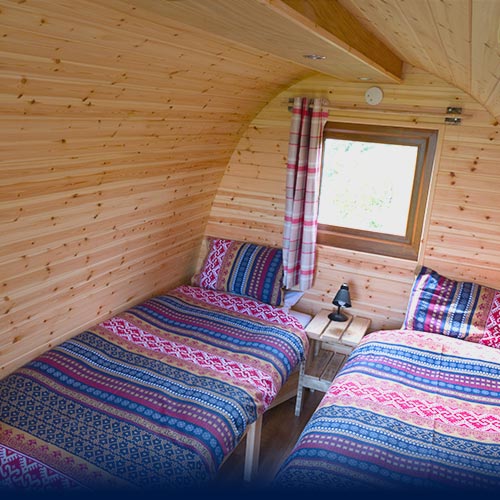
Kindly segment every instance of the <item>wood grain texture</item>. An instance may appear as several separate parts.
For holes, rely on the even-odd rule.
[[[472,95],[500,121],[500,69],[498,23],[500,15],[500,2],[496,0],[208,0],[130,0],[163,16],[174,18],[223,37],[279,56],[344,81],[357,81],[359,77],[371,78],[372,83],[389,83],[399,81],[402,62],[421,68]],[[302,58],[307,52],[327,56],[324,60],[310,60]]]
[[[360,20],[369,19],[396,53],[405,45],[405,57],[416,66],[427,67],[455,85],[408,66],[402,85],[383,84],[384,102],[369,113],[360,112],[367,83],[344,83],[327,76],[312,77],[309,69],[165,17],[135,0],[93,0],[20,2],[0,0],[1,63],[0,68],[0,232],[0,376],[59,341],[151,295],[189,279],[199,260],[203,234],[281,245],[289,119],[287,98],[303,94],[328,98],[335,107],[331,115],[342,121],[436,127],[440,132],[440,149],[419,261],[455,277],[500,287],[499,128],[489,111],[499,114],[497,73],[496,32],[488,20],[498,18],[498,2],[491,0],[424,1],[418,2],[341,0]],[[316,285],[302,300],[299,306],[308,313],[330,306],[333,295],[343,281],[349,282],[353,300],[352,313],[372,318],[372,328],[397,327],[402,322],[416,263],[319,246]],[[464,107],[463,125],[446,128],[437,114],[450,105]],[[470,25],[471,44],[459,30]],[[457,87],[480,97],[486,108]]]
[[[314,286],[299,302],[298,308],[313,314],[323,308],[332,308],[331,301],[342,282],[349,283],[353,307],[348,312],[372,319],[371,329],[398,328],[403,320],[417,264],[426,264],[451,277],[475,281],[500,288],[500,207],[498,203],[500,188],[500,173],[497,160],[500,156],[500,131],[497,122],[484,107],[464,92],[418,69],[408,67],[401,85],[383,84],[384,101],[369,113],[356,109],[364,104],[363,95],[369,84],[340,82],[331,78],[320,76],[305,79],[277,96],[254,120],[242,137],[229,163],[216,195],[207,226],[207,234],[261,242],[272,245],[281,245],[284,210],[284,193],[287,147],[290,117],[287,106],[289,96],[304,95],[328,98],[334,108],[330,113],[330,120],[432,128],[439,131],[439,144],[423,238],[417,262],[322,246],[317,249],[317,273]],[[443,125],[443,117],[419,113],[420,110],[442,112],[450,105],[462,106],[467,115],[460,126]],[[398,109],[403,111],[401,115],[384,113],[384,109]]]
[[[0,377],[52,345],[143,299],[188,280],[194,270],[213,198],[233,149],[252,118],[276,92],[310,73],[306,70],[252,49],[243,48],[157,15],[123,0],[91,0],[18,2],[0,1],[0,30],[2,42],[0,78],[0,236]]]
[[[283,462],[291,451],[299,436],[324,395],[322,392],[305,390],[304,394],[302,411],[299,418],[294,416],[295,405],[295,398],[290,399],[266,411],[263,416],[259,465],[255,483],[260,488],[267,488],[271,483]],[[233,493],[241,488],[243,477],[246,440],[243,440],[222,466],[217,477],[217,484],[230,488],[229,492]],[[256,493],[250,490],[251,494]]]
[[[301,9],[296,2],[277,0],[192,0],[173,1],[152,0],[130,0],[135,4],[162,16],[186,23],[202,30],[263,51],[268,52],[316,71],[323,71],[343,79],[354,80],[359,76],[365,76],[380,82],[399,82],[403,62],[390,50],[377,40],[369,40],[370,33],[357,35],[358,31],[367,31],[334,0],[315,0],[315,9]],[[304,54],[314,54],[323,56],[324,60],[313,60],[304,58]],[[352,44],[347,32],[355,39]],[[329,22],[317,22],[319,18]]]
[[[281,0],[306,19],[311,21],[317,30],[318,26],[335,36],[347,46],[352,48],[351,53],[357,51],[398,77],[402,75],[402,67],[403,61],[390,50],[366,28],[344,7],[336,0]]]
[[[498,78],[500,71],[499,44],[498,35],[500,12],[500,1],[491,0],[339,0],[366,28],[372,30],[378,39],[390,48],[404,60],[412,65],[426,70],[472,95],[488,109],[496,118],[500,120],[500,86]]]

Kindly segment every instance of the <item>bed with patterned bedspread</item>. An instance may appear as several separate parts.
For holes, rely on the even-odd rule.
[[[368,335],[352,353],[323,398],[288,457],[284,461],[274,481],[277,487],[387,490],[394,488],[410,491],[416,488],[431,489],[498,489],[500,485],[500,349],[500,291],[468,282],[455,281],[424,267],[415,280],[402,330],[374,332]]]
[[[202,484],[213,479],[219,467],[239,442],[250,424],[266,410],[293,369],[301,360],[307,347],[307,338],[300,324],[283,310],[256,300],[223,292],[185,285],[136,306],[59,345],[0,381],[0,488],[61,489],[81,488],[112,489],[181,487]]]
[[[384,331],[370,334],[352,354],[322,400],[291,454],[284,463],[276,479],[276,485],[303,488],[410,488],[457,487],[471,488],[500,486],[500,351],[492,348],[423,332],[405,331]]]

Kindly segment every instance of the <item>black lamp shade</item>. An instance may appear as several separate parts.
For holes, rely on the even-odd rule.
[[[337,306],[346,307],[351,307],[349,288],[347,284],[342,284],[340,288],[335,296],[333,300],[333,304]]]
[[[329,319],[333,321],[345,321],[348,319],[346,315],[340,312],[341,307],[351,307],[351,302],[348,284],[343,283],[333,299],[332,303],[337,306],[337,311],[329,314]]]

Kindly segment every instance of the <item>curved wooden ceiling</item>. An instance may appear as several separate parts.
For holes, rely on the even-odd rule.
[[[500,0],[339,0],[365,27],[369,27],[382,42],[407,62],[441,78],[473,96],[499,120],[500,116]]]
[[[354,81],[362,77],[381,83],[399,81],[402,75],[402,65],[406,62],[437,76],[470,94],[486,107],[496,118],[500,120],[500,0],[209,0],[131,0],[160,14],[232,40],[279,56],[315,70],[348,81]],[[328,56],[324,61],[309,61],[303,57],[306,52]]]

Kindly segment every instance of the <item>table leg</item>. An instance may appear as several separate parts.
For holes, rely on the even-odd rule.
[[[314,345],[314,356],[317,356],[321,347],[321,342],[319,340],[315,340],[313,341]]]

